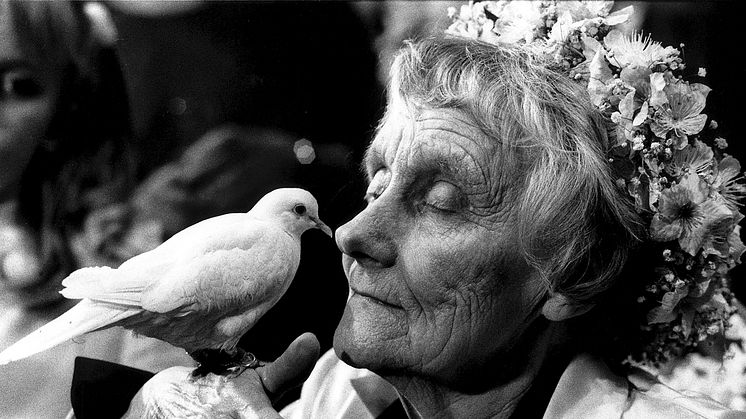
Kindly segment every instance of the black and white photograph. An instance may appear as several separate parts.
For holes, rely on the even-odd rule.
[[[744,210],[746,191],[745,84],[746,4],[738,1],[458,0],[0,0],[0,419],[200,418],[285,419],[534,419],[746,419],[746,300]]]

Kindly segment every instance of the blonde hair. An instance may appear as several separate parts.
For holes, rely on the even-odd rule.
[[[116,52],[96,34],[84,10],[85,2],[63,1],[32,1],[0,0],[0,11],[18,37],[22,51],[29,60],[53,71],[61,85],[53,117],[47,128],[42,146],[37,147],[21,178],[19,210],[24,222],[38,232],[43,270],[41,275],[45,280],[24,291],[33,300],[46,289],[58,288],[57,282],[77,266],[70,248],[70,238],[76,229],[80,229],[86,214],[92,210],[124,199],[133,186],[135,169],[127,141],[130,135],[129,114],[124,83]]]
[[[550,292],[558,292],[575,301],[588,301],[611,286],[625,264],[628,252],[640,238],[644,231],[629,199],[616,186],[605,153],[609,145],[603,122],[581,85],[548,68],[540,58],[520,46],[499,46],[452,38],[408,42],[392,63],[390,90],[390,101],[403,101],[408,108],[453,108],[466,112],[475,119],[485,133],[499,144],[497,156],[505,173],[501,195],[512,189],[518,198],[513,206],[518,222],[519,245],[525,258],[542,276]],[[522,173],[517,178],[509,173]]]

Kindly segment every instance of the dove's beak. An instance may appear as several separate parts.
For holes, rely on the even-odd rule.
[[[315,223],[317,228],[321,230],[331,238],[333,238],[333,233],[330,227],[328,226],[319,219],[314,218],[313,220]]]

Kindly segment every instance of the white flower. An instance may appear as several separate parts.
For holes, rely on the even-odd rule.
[[[589,63],[589,82],[587,88],[591,100],[595,106],[600,106],[608,96],[610,88],[607,83],[614,77],[604,56],[602,49],[599,49]],[[617,119],[614,123],[619,123],[619,119]]]
[[[564,12],[558,16],[557,22],[553,25],[551,30],[549,34],[549,40],[558,43],[563,43],[574,29],[577,29],[577,22],[574,22],[573,18],[570,12]]]
[[[558,15],[565,13],[569,13],[575,22],[580,22],[586,20],[602,18],[598,22],[611,26],[623,23],[629,19],[633,12],[633,6],[629,6],[625,8],[610,14],[609,13],[613,7],[614,1],[597,1],[593,0],[579,1],[556,1],[556,10]]]
[[[720,149],[724,149],[728,147],[728,143],[727,143],[726,139],[725,139],[721,137],[717,137],[714,141],[717,148],[718,147]]]
[[[643,142],[645,138],[646,137],[638,135],[634,137],[633,138],[632,140],[633,144],[632,149],[636,151],[644,148],[644,144]]]
[[[664,86],[663,91],[667,99],[665,104],[655,106],[655,113],[651,127],[654,134],[663,139],[669,131],[673,130],[676,137],[686,138],[686,136],[699,133],[705,126],[707,116],[701,113],[706,104],[706,98],[711,89],[705,85],[697,83],[690,84],[681,80],[677,80]]]
[[[609,26],[615,26],[627,22],[630,18],[634,12],[634,6],[628,6],[610,14],[604,18],[604,23]],[[590,3],[596,3],[595,1]]]
[[[585,34],[588,32],[588,27],[592,28],[594,32],[597,32],[597,27],[602,25],[613,26],[626,22],[633,11],[633,7],[631,6],[609,15],[609,11],[613,6],[613,1],[561,1],[557,3],[557,11],[558,17],[557,21],[552,28],[549,34],[549,40],[555,42],[561,43],[567,40],[567,38],[573,31],[578,30]],[[589,55],[592,57],[595,50]],[[585,57],[589,59],[588,54]],[[593,33],[587,35],[593,35]]]
[[[472,2],[468,4],[462,5],[460,9],[460,18],[464,20],[469,20],[473,18],[472,13],[472,9],[474,6]]]
[[[655,72],[650,75],[650,85],[651,89],[650,98],[649,104],[654,107],[664,105],[662,104],[668,103],[668,98],[663,90],[666,86],[666,80],[664,74],[659,72]]]
[[[662,47],[660,43],[652,41],[650,36],[644,37],[642,33],[636,33],[630,36],[626,36],[620,30],[611,30],[603,40],[610,53],[607,53],[607,58],[611,64],[619,68],[624,68],[631,65],[645,67],[649,67],[654,64],[664,62],[666,58],[678,53],[678,50],[671,47]]]
[[[512,43],[523,41],[530,43],[534,38],[534,31],[539,25],[543,24],[542,13],[542,6],[540,2],[520,1],[511,1],[507,2],[500,1],[496,2],[487,2],[485,8],[498,17],[493,30],[498,36],[499,42]]]

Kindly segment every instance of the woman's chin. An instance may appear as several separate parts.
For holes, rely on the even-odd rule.
[[[401,342],[406,342],[406,323],[403,318],[403,313],[391,313],[391,308],[372,303],[365,298],[358,295],[353,295],[349,299],[341,320],[336,329],[333,343],[335,352],[340,359],[353,367],[370,369],[374,371],[381,368],[389,368],[403,364],[402,355],[407,353]]]

